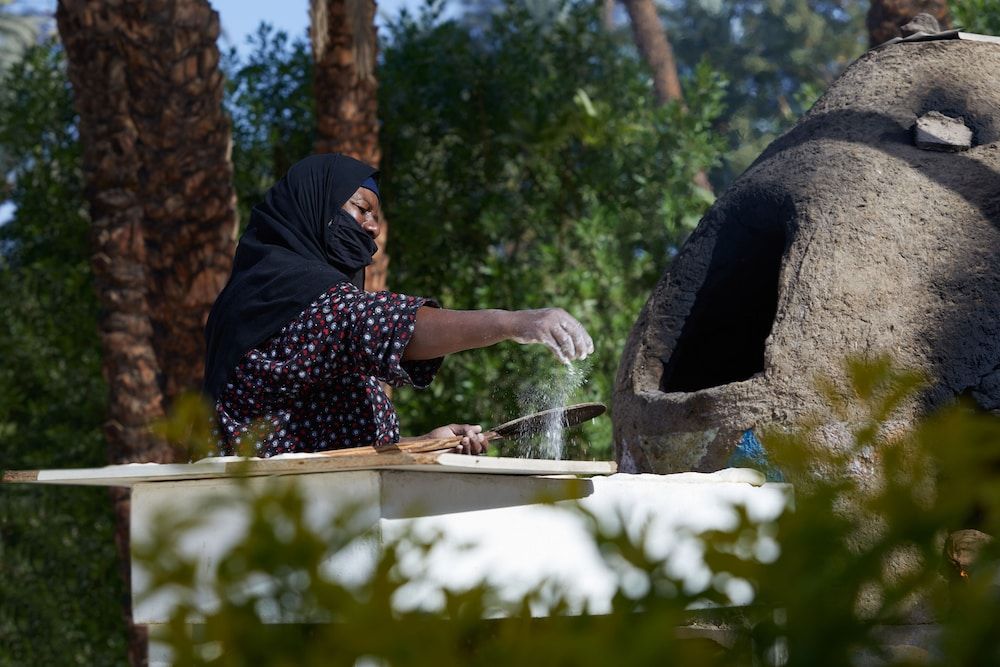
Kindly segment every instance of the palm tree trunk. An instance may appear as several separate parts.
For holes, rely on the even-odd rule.
[[[60,0],[56,14],[78,112],[86,192],[92,221],[93,267],[99,300],[104,375],[109,389],[109,414],[104,428],[111,462],[172,462],[178,454],[166,443],[150,435],[148,427],[180,392],[200,386],[204,355],[203,327],[212,302],[227,278],[234,248],[237,223],[229,148],[230,126],[221,106],[223,79],[218,67],[218,17],[205,0],[164,0],[110,4],[101,0]],[[128,572],[128,493],[114,493],[118,526],[117,542],[126,576]],[[134,666],[146,663],[145,632],[133,626],[129,607],[129,660]]]
[[[629,15],[634,38],[638,51],[653,73],[653,83],[657,101],[661,105],[676,101],[682,105],[684,101],[673,51],[664,28],[652,0],[622,0]],[[708,192],[712,192],[712,187],[705,173],[700,170],[693,179],[695,184]]]
[[[604,29],[609,32],[614,30],[614,13],[616,2],[616,0],[600,0],[601,12],[601,22]]]
[[[654,90],[660,105],[676,100],[683,102],[683,95],[680,84],[673,51],[652,0],[622,0],[628,12],[636,45],[641,55],[653,73]]]
[[[316,153],[333,152],[344,153],[377,167],[381,157],[378,138],[376,59],[377,55],[377,36],[374,24],[375,0],[310,0],[311,36],[315,66],[314,83],[318,135],[315,147]],[[385,289],[389,257],[384,250],[389,226],[383,209],[382,233],[376,241],[380,251],[366,273],[365,288],[371,291]]]

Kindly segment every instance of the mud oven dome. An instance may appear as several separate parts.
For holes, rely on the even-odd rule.
[[[851,65],[795,127],[772,144],[709,210],[658,284],[632,330],[619,367],[613,403],[616,457],[623,472],[713,471],[723,467],[746,429],[791,423],[823,408],[814,384],[818,374],[837,376],[848,356],[889,354],[901,365],[924,371],[932,382],[920,408],[933,408],[961,393],[973,397],[984,409],[1000,409],[1000,43],[951,40],[893,44],[869,52]],[[972,131],[971,148],[955,152],[933,152],[915,146],[915,123],[932,111],[959,120]]]

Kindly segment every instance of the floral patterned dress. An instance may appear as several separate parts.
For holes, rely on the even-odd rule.
[[[220,425],[219,452],[224,455],[239,453],[241,440],[254,425],[263,424],[268,434],[256,446],[258,456],[266,457],[289,452],[309,452],[367,445],[385,445],[399,441],[398,416],[378,381],[397,386],[408,384],[421,388],[428,386],[442,363],[442,358],[416,362],[402,361],[403,352],[413,333],[417,310],[424,305],[437,306],[430,300],[387,292],[368,293],[349,283],[335,284],[269,340],[247,352],[230,376],[215,406]]]

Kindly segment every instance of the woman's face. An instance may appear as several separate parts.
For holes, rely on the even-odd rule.
[[[357,221],[360,226],[374,239],[379,235],[381,229],[380,210],[380,203],[378,197],[371,190],[361,187],[356,190],[342,208]]]

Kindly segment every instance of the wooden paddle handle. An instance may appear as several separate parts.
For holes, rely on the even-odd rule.
[[[445,438],[428,438],[389,445],[381,447],[366,446],[319,452],[315,454],[331,457],[383,454],[404,452],[409,453],[428,453],[448,451],[457,448],[464,436],[453,436]],[[495,432],[487,431],[482,434],[490,441],[502,438]]]

